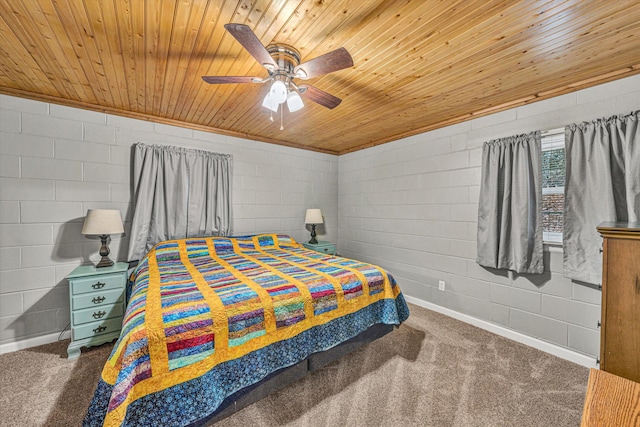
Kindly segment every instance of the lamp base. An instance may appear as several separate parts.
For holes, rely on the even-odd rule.
[[[110,252],[108,245],[108,241],[109,235],[100,235],[101,243],[102,244],[99,253],[102,258],[96,266],[96,268],[110,267],[114,265],[114,263],[108,256]]]
[[[110,267],[114,265],[114,261],[107,257],[102,257],[101,259],[96,266],[96,268]]]
[[[312,228],[311,233],[311,240],[308,242],[311,244],[317,244],[318,242],[316,238],[316,232],[315,230],[316,224],[311,224]]]

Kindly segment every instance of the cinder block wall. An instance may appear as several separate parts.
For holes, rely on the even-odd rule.
[[[99,242],[80,235],[83,218],[89,208],[120,208],[128,231],[131,217],[131,145],[138,141],[203,149],[234,154],[233,197],[236,235],[272,231],[290,234],[302,241],[309,236],[302,223],[306,207],[322,207],[326,220],[322,240],[338,241],[340,254],[378,263],[392,271],[406,294],[591,356],[598,354],[599,334],[596,326],[599,315],[600,292],[596,288],[572,282],[562,277],[562,253],[556,249],[547,250],[548,271],[543,276],[523,276],[482,269],[475,264],[475,241],[481,146],[485,140],[540,129],[552,129],[576,122],[640,109],[640,76],[636,76],[338,157],[34,101],[0,95],[0,352],[24,340],[60,332],[69,322],[67,274],[82,262],[97,261]],[[128,243],[126,235],[114,238],[111,247],[114,258],[124,260]],[[446,291],[437,290],[438,280],[446,280]]]
[[[279,146],[35,101],[0,95],[0,351],[12,351],[21,340],[58,333],[69,324],[69,302],[66,275],[81,263],[99,260],[99,240],[87,238],[80,233],[87,208],[120,209],[128,233],[133,212],[131,204],[131,170],[132,144],[138,142],[164,144],[233,154],[233,183],[234,231],[236,235],[269,232],[289,234],[301,242],[309,238],[304,223],[305,209],[313,207],[322,208],[326,224],[318,229],[323,240],[337,241],[337,156]],[[110,246],[113,259],[125,260],[129,237],[114,236]]]
[[[573,282],[563,277],[561,248],[546,248],[546,272],[542,275],[520,275],[481,268],[476,263],[476,238],[482,143],[492,139],[537,130],[550,130],[570,124],[640,109],[640,75],[628,78],[502,112],[339,157],[339,253],[379,264],[393,273],[405,294],[593,357],[599,353],[600,292],[596,287]],[[445,280],[445,291],[438,290],[438,280]]]

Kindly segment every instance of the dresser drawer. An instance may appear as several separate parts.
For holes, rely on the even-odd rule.
[[[124,289],[115,289],[102,292],[97,292],[86,294],[77,295],[72,297],[72,310],[77,310],[87,308],[113,304],[122,301],[124,293]]]
[[[122,322],[122,318],[114,318],[98,322],[90,323],[73,328],[73,339],[78,340],[101,335],[110,333],[117,332],[121,329]]]
[[[110,319],[111,318],[117,317],[121,318],[123,313],[123,303],[117,303],[109,306],[98,306],[94,308],[72,311],[72,324],[75,326],[87,323]]]
[[[104,275],[95,277],[91,277],[75,279],[71,279],[72,294],[74,295],[91,292],[99,292],[114,289],[119,289],[124,286],[122,274],[114,274],[110,275]]]

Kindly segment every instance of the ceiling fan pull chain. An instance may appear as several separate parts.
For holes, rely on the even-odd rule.
[[[284,109],[282,105],[281,105],[280,109],[281,115],[281,124],[280,129],[281,131],[284,130],[283,123],[283,111]]]

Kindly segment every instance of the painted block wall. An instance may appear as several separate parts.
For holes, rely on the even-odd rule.
[[[0,95],[0,349],[29,338],[49,335],[63,330],[69,322],[69,308],[67,274],[80,264],[99,260],[99,240],[82,236],[81,229],[87,210],[91,208],[120,209],[127,233],[133,216],[131,178],[132,145],[137,142],[164,144],[233,154],[233,194],[234,234],[239,235],[263,232],[290,234],[299,241],[309,240],[309,234],[303,223],[306,208],[322,208],[326,223],[316,230],[322,240],[337,241],[338,160],[336,156],[252,141],[14,97]],[[114,236],[110,246],[112,259],[125,260],[129,238],[125,235]]]
[[[524,275],[482,268],[476,264],[476,238],[482,143],[491,139],[533,131],[559,128],[565,125],[640,110],[640,75],[627,78],[454,125],[339,157],[339,251],[342,255],[376,263],[388,269],[398,281],[405,294],[595,358],[599,352],[600,290],[595,286],[574,282],[562,276],[562,248],[545,246],[546,272],[541,275]],[[438,280],[445,280],[445,291],[439,291]]]

